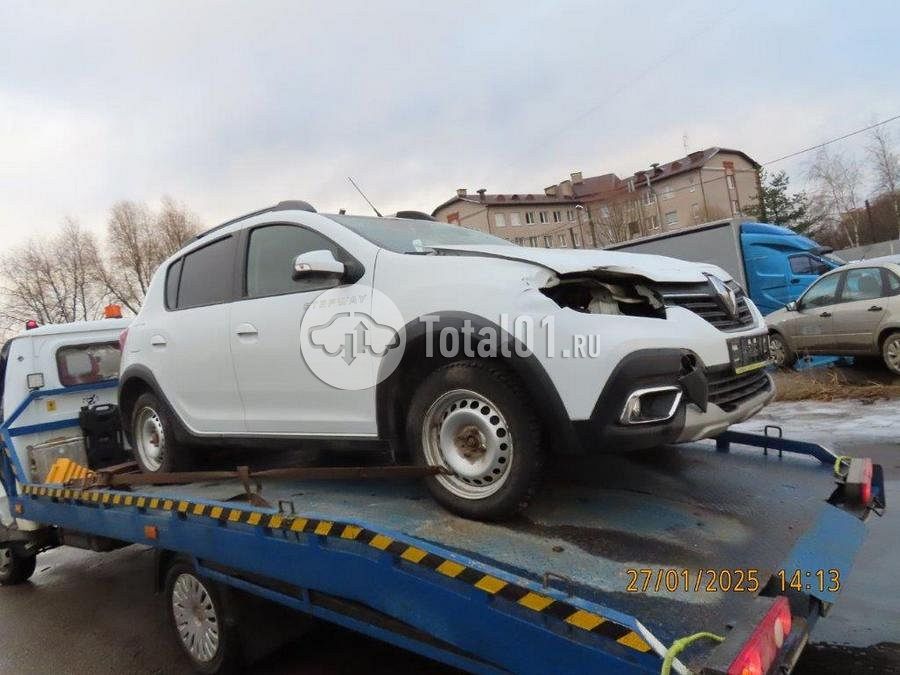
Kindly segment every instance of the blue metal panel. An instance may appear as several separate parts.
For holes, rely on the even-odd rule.
[[[730,442],[777,451],[810,456],[829,466],[833,465],[837,458],[835,454],[823,446],[815,443],[786,439],[779,436],[771,436],[728,430],[715,438],[718,451],[728,452]]]
[[[80,427],[80,420],[74,417],[69,419],[59,420],[14,428],[9,430],[9,435],[13,437],[46,431],[50,431],[55,430],[72,427]]]
[[[840,580],[848,580],[855,556],[862,544],[865,533],[865,527],[862,521],[850,514],[837,508],[829,506],[821,515],[814,525],[801,536],[784,562],[782,568],[788,578],[795,572],[800,571],[800,579],[805,592],[823,601],[831,603],[836,601],[839,588],[832,590],[834,581],[829,571],[833,569],[838,570]],[[821,569],[824,573],[821,581],[816,575]],[[826,588],[819,588],[823,580]]]
[[[520,673],[575,672],[582,671],[612,673],[658,672],[660,660],[653,652],[642,653],[493,597],[459,581],[417,567],[400,564],[396,556],[350,541],[310,534],[266,533],[260,528],[180,516],[176,511],[141,513],[135,508],[76,505],[23,497],[24,517],[81,531],[165,548],[231,567],[358,602],[411,625],[497,667]],[[535,586],[539,591],[615,619],[635,620],[612,610]],[[157,541],[144,540],[143,525],[156,525],[159,533]],[[510,578],[509,574],[478,564],[500,578]],[[460,559],[445,550],[441,555]],[[428,546],[415,539],[415,546]],[[530,581],[517,581],[534,587]]]

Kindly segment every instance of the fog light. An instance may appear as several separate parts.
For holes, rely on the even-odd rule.
[[[667,421],[673,418],[676,413],[682,397],[681,389],[676,386],[661,386],[636,390],[631,393],[626,401],[620,416],[620,423],[628,425],[633,425]]]

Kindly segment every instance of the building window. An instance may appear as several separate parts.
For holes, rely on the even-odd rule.
[[[633,178],[629,178],[627,182],[627,188],[628,192],[634,192],[635,188],[634,182]]]
[[[672,187],[667,185],[667,186],[663,187],[663,200],[671,200],[674,196],[674,192]]]
[[[740,208],[739,204],[737,200],[732,200],[731,203],[732,209],[732,213],[735,215],[740,215]]]
[[[604,204],[600,206],[599,213],[602,218],[606,219],[610,217],[610,210],[608,205]]]
[[[645,219],[645,227],[649,230],[654,230],[659,229],[659,225],[658,216],[654,215]]]
[[[640,223],[637,221],[632,221],[628,223],[629,239],[637,237],[641,235],[640,228]]]
[[[699,223],[701,218],[700,213],[700,208],[698,203],[693,203],[691,206],[691,215],[692,219],[695,223]]]
[[[541,224],[545,224],[549,222],[549,215],[547,211],[540,211],[539,214],[539,219]]]
[[[690,186],[689,187],[689,192],[693,193],[696,189],[695,180],[693,176],[692,175],[689,179]]]
[[[552,218],[554,223],[560,223],[562,220],[562,212],[560,211],[553,211],[552,214]]]
[[[520,226],[521,224],[520,214],[517,212],[508,213],[509,217],[509,222],[510,226]]]
[[[666,225],[678,225],[678,215],[677,211],[670,211],[665,213],[665,221]]]
[[[568,245],[567,239],[565,234],[559,234],[558,237],[558,246],[561,248],[566,248]]]
[[[533,247],[537,247],[538,245],[538,240],[536,236],[530,236],[529,239],[529,245]]]
[[[570,222],[575,222],[576,218],[575,210],[571,209],[570,209],[566,211],[567,220]]]
[[[730,191],[731,190],[735,190],[736,186],[735,187],[735,182],[734,175],[730,174],[726,175],[726,183]]]
[[[643,202],[645,206],[650,206],[654,204],[656,200],[655,195],[652,191],[648,189],[647,191],[643,193]]]
[[[550,235],[544,235],[543,239],[544,243],[544,247],[548,248],[552,248],[552,236]]]
[[[497,213],[494,215],[495,223],[496,227],[506,227],[507,224],[505,216],[503,213]]]
[[[526,212],[525,215],[525,220],[526,224],[534,224],[535,222],[535,213],[533,212]]]
[[[581,240],[581,236],[579,232],[574,232],[573,235],[574,247],[577,248],[581,248],[582,244]]]
[[[524,239],[521,237],[516,237],[514,241],[516,242],[514,243],[521,246],[524,245]]]

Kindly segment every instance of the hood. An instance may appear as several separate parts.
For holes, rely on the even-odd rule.
[[[592,249],[564,250],[497,245],[440,245],[433,248],[443,251],[520,261],[539,265],[561,275],[600,271],[642,276],[656,282],[686,283],[707,281],[704,273],[713,274],[726,282],[732,277],[718,266],[702,263],[696,263],[663,256]]]

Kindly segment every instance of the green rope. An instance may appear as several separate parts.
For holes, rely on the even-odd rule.
[[[848,465],[852,459],[850,456],[846,456],[842,455],[837,457],[834,464],[834,474],[838,477],[842,477],[845,475],[841,472],[842,464],[846,462]]]
[[[724,641],[724,637],[722,637],[710,632],[698,632],[698,633],[675,640],[668,649],[665,655],[661,670],[661,675],[670,675],[672,664],[678,654],[679,654],[691,644],[696,641],[702,639],[709,639],[720,643]]]

